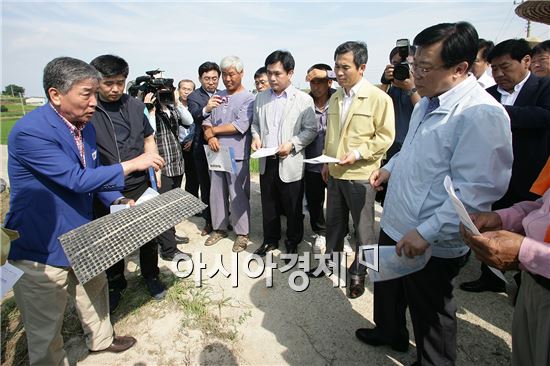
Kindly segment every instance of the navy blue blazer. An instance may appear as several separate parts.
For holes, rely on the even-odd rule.
[[[502,199],[496,202],[492,208],[496,209],[508,207],[518,202],[528,200],[536,200],[538,196],[529,192],[532,185],[545,164],[550,153],[550,78],[539,78],[532,73],[523,86],[513,106],[504,106],[511,120],[514,159],[510,184],[508,190]],[[502,101],[496,85],[486,89],[498,102]]]
[[[89,123],[82,131],[85,153],[86,167],[82,164],[79,152],[71,132],[49,103],[26,115],[15,124],[8,138],[8,172],[11,186],[10,197],[10,209],[6,217],[5,227],[19,231],[20,238],[12,242],[9,258],[15,260],[28,260],[55,266],[69,267],[70,264],[58,240],[59,236],[75,228],[87,223],[93,219],[93,194],[99,191],[98,196],[104,204],[108,205],[121,196],[117,191],[124,188],[124,175],[121,165],[100,166],[96,144],[94,127]]]
[[[199,145],[202,151],[202,145],[206,144],[203,133],[202,124],[205,118],[203,115],[203,109],[207,104],[210,97],[204,88],[200,87],[191,93],[188,97],[188,109],[192,116],[194,121],[195,126],[194,139],[194,148]],[[218,88],[215,93],[219,92]]]

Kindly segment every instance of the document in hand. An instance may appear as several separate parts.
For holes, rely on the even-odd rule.
[[[303,160],[304,163],[315,164],[334,163],[338,163],[341,161],[340,160],[335,158],[324,155],[320,155],[320,156],[314,158],[308,159]]]
[[[209,170],[216,171],[223,171],[235,174],[237,169],[235,160],[234,155],[234,149],[231,147],[226,147],[220,146],[219,151],[217,152],[212,151],[208,145],[204,145],[204,148],[209,167]]]
[[[9,263],[6,263],[0,267],[0,285],[1,293],[0,298],[3,298],[6,293],[10,290],[17,281],[23,274],[24,272],[16,267],[15,267]]]
[[[482,235],[477,228],[471,219],[463,204],[460,200],[456,195],[454,187],[451,178],[447,175],[444,180],[444,186],[462,223],[463,225],[475,235]],[[492,272],[506,283],[508,282],[501,271],[492,267],[488,267]]]
[[[250,155],[253,158],[260,158],[275,155],[279,150],[279,148],[278,147],[274,147],[272,148],[260,148]]]
[[[159,196],[159,193],[153,189],[149,187],[140,197],[136,202],[136,206],[143,203],[155,197]],[[119,204],[117,205],[111,205],[110,208],[110,213],[114,213],[125,209],[130,207],[130,205],[128,204]]]
[[[367,269],[370,281],[375,282],[384,281],[402,277],[420,270],[424,268],[431,257],[431,246],[422,255],[411,258],[407,257],[403,254],[401,257],[397,255],[395,246],[378,246],[377,249],[368,250],[364,251],[368,263],[374,263],[375,259],[375,255],[374,251],[378,250],[378,271],[371,269],[369,265]]]

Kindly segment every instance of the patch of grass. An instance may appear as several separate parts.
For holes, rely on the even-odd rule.
[[[250,161],[250,172],[253,173],[259,173],[259,160],[257,159],[251,158]]]
[[[0,121],[0,144],[5,145],[7,145],[8,137],[9,134],[15,123],[20,117],[16,117],[18,118],[2,118]]]
[[[189,280],[177,280],[169,290],[166,298],[182,310],[184,317],[182,321],[182,327],[189,328],[198,329],[210,337],[212,336],[220,339],[233,341],[237,338],[238,332],[237,328],[247,320],[251,315],[250,311],[245,312],[237,317],[222,317],[222,309],[229,307],[236,307],[232,302],[232,298],[223,296],[216,300],[212,299],[212,289],[208,284],[204,284],[200,288],[195,287],[194,282]]]
[[[20,365],[24,365],[28,364],[28,360],[27,343],[25,334],[19,311],[17,308],[14,297],[10,297],[3,301],[1,305],[1,364]]]

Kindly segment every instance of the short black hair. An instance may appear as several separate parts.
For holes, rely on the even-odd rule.
[[[488,60],[490,64],[494,58],[509,55],[513,60],[517,60],[519,63],[526,56],[531,54],[531,49],[528,42],[524,39],[509,39],[498,43],[488,55]]]
[[[221,72],[220,68],[217,63],[208,61],[200,65],[198,69],[199,79],[205,73],[213,70],[217,72],[218,76],[218,78],[221,73]]]
[[[100,72],[103,78],[117,76],[122,75],[127,79],[129,72],[129,67],[127,62],[119,56],[109,54],[99,56],[93,59],[90,63],[94,68]]]
[[[392,59],[399,51],[399,47],[395,47],[390,51],[389,57],[390,63]],[[412,44],[409,48],[409,55],[415,56],[414,55],[416,51],[416,47],[413,45]]]
[[[427,28],[420,32],[414,39],[413,44],[418,47],[429,46],[442,41],[441,58],[446,69],[465,61],[468,63],[468,68],[472,66],[476,58],[478,50],[478,34],[475,28],[469,22],[459,22],[455,23],[441,23]]]
[[[274,64],[281,61],[283,68],[287,73],[294,70],[295,66],[295,61],[292,55],[289,51],[283,50],[277,50],[268,55],[265,60],[265,64],[266,70],[268,65]]]
[[[267,68],[264,66],[262,66],[256,71],[254,75],[254,79],[259,78],[261,75],[266,74],[267,74]]]
[[[308,69],[307,72],[309,73],[311,70],[316,69],[328,71],[331,71],[332,69],[330,65],[322,63],[317,63],[319,64],[315,64]]]
[[[478,42],[478,52],[481,51],[481,56],[485,62],[488,60],[488,56],[494,47],[494,43],[491,41],[480,38]]]
[[[550,40],[546,40],[546,41],[541,42],[536,45],[532,48],[531,56],[546,52],[550,52]]]
[[[358,68],[362,65],[367,63],[368,59],[368,51],[366,42],[356,41],[347,41],[337,47],[334,53],[334,61],[336,61],[337,56],[350,52],[354,53],[353,54],[353,61],[356,67]]]

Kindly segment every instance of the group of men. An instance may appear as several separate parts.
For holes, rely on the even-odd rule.
[[[410,310],[417,350],[417,365],[453,365],[456,360],[456,306],[453,300],[453,280],[466,260],[470,242],[479,257],[493,265],[499,253],[484,256],[478,252],[491,245],[504,245],[497,236],[489,243],[463,229],[460,234],[458,218],[443,186],[445,176],[451,176],[457,194],[470,212],[486,212],[537,198],[543,193],[528,193],[549,156],[550,104],[550,79],[533,75],[549,71],[549,49],[544,42],[532,51],[524,40],[507,40],[495,46],[478,38],[475,28],[467,22],[437,24],[422,31],[414,39],[415,50],[408,78],[395,80],[396,52],[392,51],[381,89],[362,78],[369,58],[366,43],[349,41],[338,46],[334,53],[334,71],[326,64],[313,65],[306,76],[311,88],[310,95],[292,86],[295,62],[290,52],[278,50],[267,56],[264,67],[255,72],[256,97],[242,86],[244,67],[239,57],[227,56],[218,64],[208,61],[199,66],[199,89],[187,78],[178,84],[178,97],[173,106],[147,96],[145,104],[123,93],[128,71],[127,62],[116,56],[103,54],[89,64],[66,57],[53,60],[44,69],[44,87],[49,103],[24,117],[15,126],[9,138],[9,171],[12,188],[11,206],[5,225],[23,234],[13,244],[9,261],[25,273],[14,289],[27,334],[31,364],[58,364],[66,362],[60,330],[68,291],[75,298],[90,350],[120,352],[134,345],[135,338],[114,336],[107,308],[114,309],[126,286],[123,260],[107,270],[108,283],[102,275],[82,286],[78,282],[56,237],[105,213],[110,203],[131,203],[153,184],[162,192],[180,186],[185,173],[186,189],[210,206],[202,213],[207,246],[214,245],[234,230],[233,252],[246,250],[250,231],[250,181],[249,162],[251,149],[275,148],[277,153],[260,159],[260,177],[263,241],[255,253],[261,256],[279,247],[282,215],[286,216],[285,252],[296,255],[304,234],[303,207],[304,191],[313,232],[326,240],[326,251],[336,262],[349,230],[350,213],[354,228],[355,259],[350,268],[349,298],[356,298],[364,294],[366,269],[359,260],[361,244],[395,246],[397,255],[411,257],[432,254],[424,268],[407,276],[374,284],[374,329],[358,329],[355,336],[372,346],[387,345],[398,351],[408,351],[409,335],[405,320],[406,307]],[[537,270],[533,263],[548,263],[549,247],[537,247],[517,260],[534,276],[527,289],[521,286],[518,305],[536,307],[536,312],[521,310],[522,324],[514,322],[514,364],[550,363],[549,342],[550,315],[543,305],[550,297],[547,270]],[[178,255],[177,242],[186,242],[171,229],[140,248],[140,269],[151,296],[161,300],[166,290],[158,277],[158,246],[164,259]],[[233,172],[209,171],[206,150],[231,149],[235,162]],[[378,191],[387,190],[379,235],[374,230],[374,203]],[[339,163],[317,166],[304,164],[303,159],[323,154],[339,159]],[[485,91],[489,66],[496,84]],[[475,223],[484,231],[496,228],[480,220]],[[157,179],[152,182],[146,170],[154,168]],[[220,76],[226,90],[217,90]],[[342,87],[332,90],[332,78]]]

